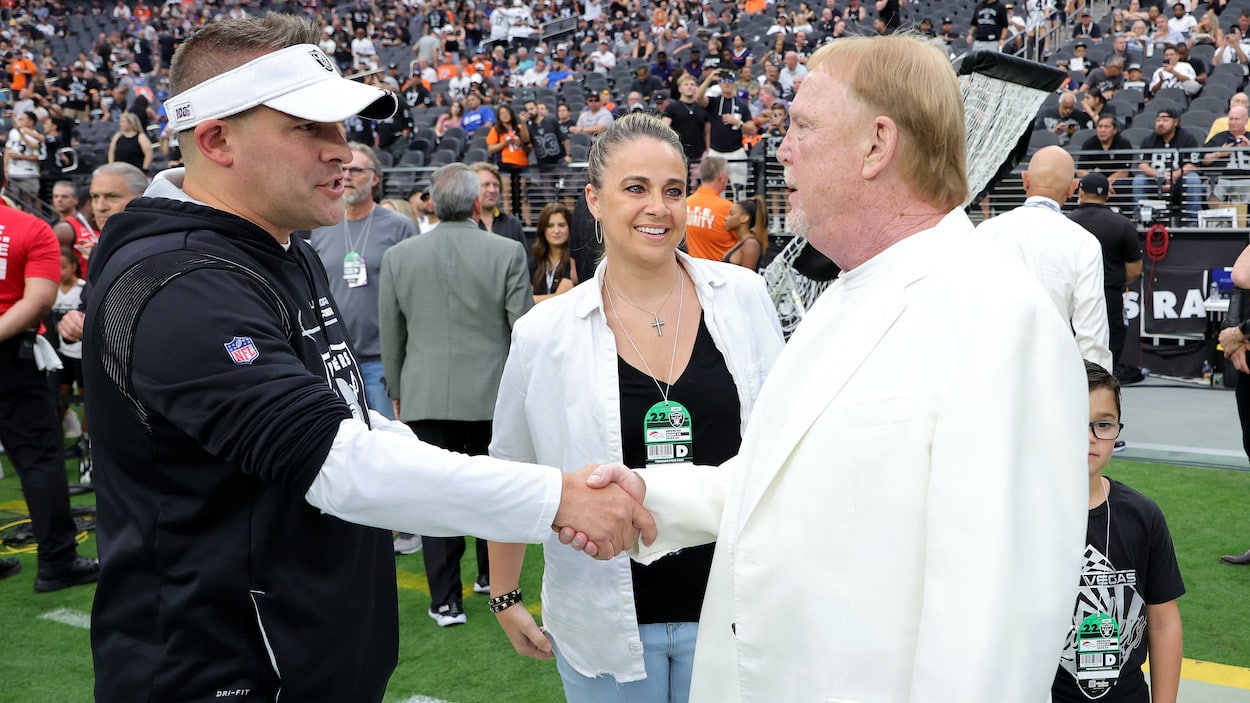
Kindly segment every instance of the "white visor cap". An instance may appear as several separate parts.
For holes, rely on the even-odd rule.
[[[342,77],[332,61],[314,44],[300,44],[269,53],[203,82],[167,100],[165,106],[170,126],[176,131],[188,130],[207,120],[225,118],[262,105],[297,118],[326,123],[337,123],[356,115],[375,120],[387,119],[395,113],[399,103],[393,93]]]

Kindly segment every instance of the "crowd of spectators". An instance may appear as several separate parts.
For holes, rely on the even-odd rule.
[[[785,124],[785,109],[806,70],[802,64],[821,43],[850,31],[870,31],[869,12],[855,0],[843,7],[833,0],[784,4],[758,1],[645,3],[640,0],[563,0],[466,2],[388,0],[341,3],[219,0],[67,3],[56,0],[21,0],[1,3],[0,55],[5,57],[6,166],[11,188],[49,199],[51,182],[68,178],[82,186],[95,166],[115,160],[131,162],[149,174],[180,161],[176,134],[165,128],[163,102],[168,96],[168,65],[179,40],[207,21],[273,9],[316,15],[323,28],[322,48],[344,73],[398,92],[405,109],[387,121],[349,120],[347,138],[378,148],[384,165],[427,168],[451,161],[493,160],[505,171],[505,206],[531,224],[552,192],[535,193],[527,176],[543,161],[582,161],[593,137],[620,115],[636,110],[675,111],[683,104],[679,85],[688,74],[702,87],[697,100],[704,121],[718,124],[702,137],[688,123],[689,155],[696,160],[710,150],[743,159],[754,146],[759,157]],[[538,154],[527,132],[545,118],[552,118],[558,130],[551,153]],[[388,184],[388,192],[407,195],[420,179],[413,175]],[[575,178],[552,177],[567,197],[579,185]],[[719,128],[726,114],[734,123],[729,134]],[[513,119],[500,132],[500,111]],[[744,187],[746,178],[735,170],[734,185]],[[533,112],[523,109],[527,99],[535,102]],[[898,0],[884,0],[896,14]]]
[[[1101,172],[1111,181],[1112,203],[1144,224],[1156,219],[1161,205],[1174,223],[1197,227],[1202,210],[1246,202],[1250,193],[1249,142],[1244,135],[1244,120],[1235,114],[1250,66],[1250,4],[1234,2],[1143,2],[1132,0],[1124,7],[1113,6],[1100,18],[1088,8],[1078,8],[1072,27],[1048,33],[1049,43],[1036,43],[1026,33],[1020,51],[1036,50],[1070,77],[1039,113],[1030,147],[1034,149],[1057,143],[1075,154],[1080,173]],[[1034,2],[1051,22],[1063,14],[1060,8]],[[1011,43],[1011,29],[1006,29],[1007,43]],[[983,0],[979,8],[997,3]]]
[[[1161,156],[1144,154],[1159,113],[1176,111],[1180,140],[1197,131],[1198,146],[1231,147],[1228,157],[1211,160],[1198,151],[1177,152],[1177,183],[1194,206],[1217,202],[1214,181],[1243,160],[1237,135],[1214,144],[1204,138],[1250,73],[1250,9],[1227,11],[1227,0],[1204,4],[1131,1],[1096,18],[1084,2],[982,0],[970,9],[934,0],[673,0],[663,3],[638,0],[485,0],[365,0],[338,3],[313,0],[169,0],[164,2],[18,0],[0,3],[0,53],[5,59],[5,167],[10,189],[50,197],[51,183],[68,178],[82,187],[94,166],[117,160],[131,162],[149,174],[179,162],[178,136],[164,126],[169,62],[179,41],[207,21],[273,9],[315,15],[324,31],[321,47],[343,72],[397,92],[404,108],[388,121],[348,120],[347,137],[378,149],[388,195],[406,196],[421,190],[425,171],[452,161],[491,161],[503,170],[502,208],[532,227],[546,202],[571,204],[582,184],[580,164],[596,134],[622,115],[639,109],[662,114],[683,139],[695,188],[698,160],[710,152],[730,159],[733,196],[764,195],[771,230],[782,226],[785,206],[774,156],[789,122],[787,107],[805,74],[807,57],[822,44],[848,34],[914,29],[948,45],[952,57],[974,47],[1035,55],[1070,73],[1070,80],[1039,113],[1033,148],[1055,143],[1077,152],[1081,171],[1110,169],[1114,203],[1132,207],[1131,197],[1170,197],[1172,183],[1153,175]],[[1220,189],[1220,196],[1240,197],[1234,182]],[[1097,126],[1108,115],[1113,135],[1102,134]],[[1214,173],[1194,187],[1194,170]],[[1131,154],[1118,150],[1127,137]]]

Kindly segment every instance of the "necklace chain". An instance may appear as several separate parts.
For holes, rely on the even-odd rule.
[[[647,374],[652,378],[666,405],[668,404],[668,396],[671,389],[673,373],[675,366],[675,359],[680,331],[681,318],[684,302],[684,286],[679,296],[679,305],[677,319],[677,330],[674,334],[670,362],[670,368],[667,381],[663,387],[649,367],[649,365],[620,319],[612,294],[612,288],[609,282],[607,293],[608,301],[611,305],[613,315],[631,347],[639,357]],[[678,283],[680,283],[682,277],[679,270]]]
[[[667,324],[659,315],[659,313],[667,303],[674,291],[676,290],[682,279],[681,271],[679,270],[677,279],[668,293],[655,312],[647,310],[632,301],[612,285],[606,274],[604,279],[607,287],[631,306],[653,317],[653,323],[650,324],[656,331],[658,336],[663,337],[662,329],[663,325]]]
[[[342,223],[344,227],[346,243],[348,252],[363,253],[355,248],[358,242],[362,249],[367,246],[370,234],[372,219],[377,207],[376,205],[370,211],[363,226],[361,235],[354,242],[351,233],[351,227],[349,223],[349,219],[345,213]]]

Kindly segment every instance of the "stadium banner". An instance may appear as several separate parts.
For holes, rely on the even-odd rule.
[[[1185,377],[1202,377],[1203,360],[1211,360],[1223,315],[1209,316],[1202,303],[1208,294],[1209,270],[1231,266],[1248,242],[1245,233],[1212,234],[1204,233],[1200,235],[1187,234],[1171,236],[1164,258],[1155,263],[1144,257],[1142,275],[1126,295],[1124,308],[1128,326],[1121,363],[1150,369],[1152,374]],[[1142,249],[1145,256],[1145,242],[1143,238]]]

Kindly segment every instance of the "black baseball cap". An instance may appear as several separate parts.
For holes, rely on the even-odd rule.
[[[1175,107],[1168,106],[1159,110],[1158,115],[1165,115],[1173,119],[1181,119],[1181,111]]]
[[[1080,190],[1084,193],[1101,196],[1106,196],[1109,191],[1109,182],[1106,176],[1098,172],[1089,172],[1080,181]]]

